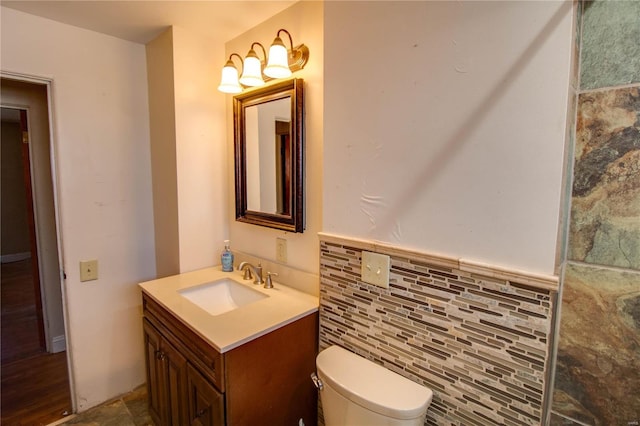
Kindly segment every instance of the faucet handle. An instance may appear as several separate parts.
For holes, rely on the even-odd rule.
[[[267,272],[267,276],[266,281],[264,287],[265,288],[269,289],[274,288],[272,280],[272,276],[278,276],[278,273]]]
[[[244,270],[243,280],[249,280],[253,278],[250,267],[249,269],[247,266]]]

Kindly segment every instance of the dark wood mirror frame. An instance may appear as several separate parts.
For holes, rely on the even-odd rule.
[[[242,222],[279,229],[292,232],[302,233],[305,227],[304,208],[303,156],[304,148],[304,122],[303,79],[292,79],[249,91],[235,96],[233,101],[234,123],[236,220]],[[290,205],[288,210],[289,214],[278,214],[248,210],[247,183],[247,162],[245,132],[246,119],[245,114],[246,108],[288,97],[291,101],[291,130],[290,172],[290,181],[287,186],[291,191]]]

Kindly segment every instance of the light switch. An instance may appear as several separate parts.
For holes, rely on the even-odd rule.
[[[88,261],[80,261],[80,281],[82,282],[94,280],[98,279],[98,260],[90,260]]]
[[[362,262],[361,277],[362,281],[384,288],[389,288],[390,256],[372,252],[362,251]]]

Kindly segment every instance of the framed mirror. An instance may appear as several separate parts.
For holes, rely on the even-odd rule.
[[[236,220],[242,222],[300,233],[304,231],[303,137],[303,79],[292,79],[236,95],[234,99],[235,180],[236,200]]]

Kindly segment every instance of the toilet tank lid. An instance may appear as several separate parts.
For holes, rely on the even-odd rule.
[[[351,401],[380,414],[398,419],[411,419],[424,415],[433,397],[433,392],[429,389],[345,349],[334,345],[320,352],[316,359],[316,364],[318,371],[329,386]]]

